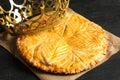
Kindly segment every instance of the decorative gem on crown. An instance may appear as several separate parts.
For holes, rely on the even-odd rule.
[[[21,34],[33,32],[41,30],[47,27],[48,26],[49,26],[53,25],[58,22],[62,19],[63,19],[66,13],[67,7],[68,9],[69,1],[70,0],[17,0],[19,2],[16,2],[16,0],[10,0],[8,2],[10,8],[9,10],[5,9],[5,7],[4,6],[0,4],[0,24],[2,24],[6,29],[7,30],[11,33],[17,34]],[[6,6],[8,6],[7,3]]]

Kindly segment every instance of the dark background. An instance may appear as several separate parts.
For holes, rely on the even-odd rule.
[[[100,25],[105,29],[114,34],[120,37],[120,0],[71,0],[70,4],[70,8],[71,8],[75,11],[89,19],[94,22]],[[10,54],[4,48],[0,47],[0,80],[39,80],[32,72],[19,61]],[[120,80],[120,52],[117,53],[117,54],[111,57],[108,61],[96,68],[92,70],[86,74],[76,80]],[[5,30],[0,27],[0,32],[4,31]]]

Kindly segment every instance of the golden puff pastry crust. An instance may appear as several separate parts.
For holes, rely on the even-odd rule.
[[[17,40],[17,45],[21,55],[25,58],[25,60],[35,67],[41,70],[43,70],[47,72],[57,73],[72,74],[76,73],[89,69],[93,67],[98,63],[105,57],[108,45],[108,39],[103,29],[98,25],[88,20],[82,16],[76,13],[72,13],[68,12],[66,18],[66,22],[60,24],[53,27],[49,29],[44,30],[39,33],[33,34],[20,35]]]

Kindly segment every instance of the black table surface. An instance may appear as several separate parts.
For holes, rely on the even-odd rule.
[[[119,37],[120,37],[120,0],[71,0],[70,4],[70,8],[71,8],[78,13],[82,15],[92,21],[100,25],[106,30],[107,30],[112,33]],[[18,60],[12,56],[9,52],[4,49],[5,48],[0,47],[0,80],[39,80],[31,71]],[[96,68],[90,71],[86,74],[82,76],[75,80],[120,80],[120,52],[118,52],[118,53],[111,57],[108,61]],[[0,27],[0,32],[4,31],[5,30]]]

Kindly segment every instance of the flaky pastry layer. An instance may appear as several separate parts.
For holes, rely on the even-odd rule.
[[[58,24],[58,25],[52,27],[52,28],[41,31],[39,33],[33,34],[20,35],[17,40],[17,45],[21,55],[24,57],[27,62],[39,69],[43,70],[47,72],[60,73],[71,74],[76,73],[89,69],[93,67],[98,63],[105,57],[108,45],[108,39],[103,29],[98,25],[92,22],[80,15],[76,13],[72,12],[68,12],[66,16],[66,22]]]

